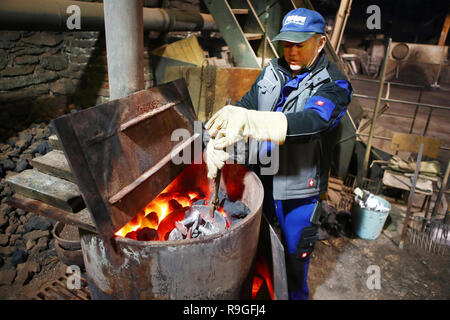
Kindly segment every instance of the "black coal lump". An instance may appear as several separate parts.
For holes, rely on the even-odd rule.
[[[227,199],[225,199],[222,206],[223,206],[224,211],[231,215],[231,217],[238,218],[245,218],[250,212],[249,208],[242,202],[240,201],[233,202]]]
[[[22,263],[26,261],[28,257],[28,253],[26,251],[22,250],[18,250],[14,252],[11,258],[11,261],[14,266],[15,266]]]

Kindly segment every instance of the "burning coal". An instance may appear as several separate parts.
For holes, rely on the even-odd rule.
[[[175,228],[169,233],[169,240],[180,240],[206,236],[220,232],[226,229],[229,225],[226,221],[225,217],[217,211],[215,213],[214,218],[211,217],[209,211],[209,207],[204,205],[195,205],[186,210],[185,217],[183,220],[175,222]]]
[[[210,217],[207,197],[202,190],[190,190],[186,191],[182,190],[182,186],[178,184],[179,188],[169,188],[169,191],[164,191],[145,207],[139,214],[123,227],[114,234],[119,237],[124,237],[140,241],[155,241],[180,240],[201,237],[217,233],[223,231],[241,219],[245,218],[251,211],[240,201],[231,201],[227,193],[222,191],[219,192],[219,205],[215,213],[214,218]]]

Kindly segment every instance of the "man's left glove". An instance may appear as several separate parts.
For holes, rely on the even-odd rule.
[[[211,136],[215,138],[215,149],[222,149],[239,141],[245,138],[251,137],[257,140],[267,140],[279,144],[283,144],[285,140],[287,132],[287,117],[281,112],[262,111],[250,110],[237,106],[227,105],[214,114],[205,126]]]
[[[230,155],[225,151],[221,149],[215,147],[215,143],[216,143],[215,139],[211,138],[207,145],[206,150],[206,160],[208,172],[206,176],[210,179],[214,179],[216,177],[218,169],[222,169],[225,163],[228,159]]]

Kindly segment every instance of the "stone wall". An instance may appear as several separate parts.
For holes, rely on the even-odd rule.
[[[26,127],[31,123],[49,120],[68,112],[72,109],[85,107],[94,105],[97,101],[98,93],[104,84],[106,77],[106,70],[103,45],[99,32],[60,33],[50,32],[9,31],[0,31],[0,120],[2,124],[0,130],[0,137],[1,141]]]
[[[46,122],[70,111],[93,106],[108,101],[109,96],[105,39],[103,32],[52,32],[30,31],[0,31],[0,142],[4,142],[33,123]],[[184,10],[200,11],[200,0],[165,0],[155,1],[144,1],[146,7],[159,7],[176,8]],[[153,86],[152,68],[148,53],[158,41],[146,34],[145,40],[144,67],[145,89]],[[164,44],[164,38],[168,34],[158,33],[160,44]]]
[[[0,124],[0,141],[4,141],[33,123],[51,120],[74,109],[80,109],[93,106],[108,101],[109,93],[108,84],[106,50],[104,34],[100,32],[77,32],[69,33],[17,31],[0,31]],[[144,72],[146,88],[153,86],[151,69],[147,51],[144,51],[145,65]]]

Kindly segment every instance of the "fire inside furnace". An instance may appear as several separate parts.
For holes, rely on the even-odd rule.
[[[179,240],[201,237],[220,232],[228,228],[234,223],[246,217],[251,212],[246,205],[242,202],[238,200],[232,201],[231,196],[226,192],[222,190],[219,191],[219,205],[215,213],[214,218],[210,217],[208,202],[211,196],[208,181],[205,179],[202,184],[197,182],[189,186],[184,179],[186,175],[181,174],[164,190],[128,223],[114,234],[119,237],[124,237],[140,241],[156,241]],[[232,193],[235,189],[231,188]]]

